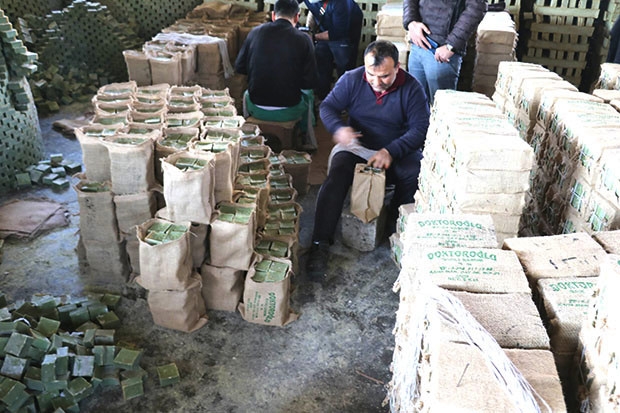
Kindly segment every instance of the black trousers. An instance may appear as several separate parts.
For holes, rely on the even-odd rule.
[[[319,191],[316,203],[315,218],[312,240],[333,242],[335,230],[342,211],[343,205],[353,180],[355,165],[359,163],[367,163],[364,159],[350,152],[343,151],[337,153],[333,156],[327,178],[322,185]],[[386,172],[386,183],[395,185],[394,194],[388,209],[388,219],[396,219],[398,215],[398,209],[400,205],[413,202],[413,197],[418,187],[418,178],[420,171],[421,151],[416,151],[394,162]]]

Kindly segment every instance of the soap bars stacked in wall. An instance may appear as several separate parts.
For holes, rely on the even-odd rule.
[[[617,298],[620,290],[620,231],[598,232],[594,237],[609,253],[601,264],[600,276],[587,310],[579,336],[579,342],[577,354],[580,402],[585,411],[617,411],[620,407],[619,387],[620,365],[618,356],[620,339],[618,335],[620,324]]]
[[[86,170],[85,179],[76,188],[85,199],[81,209],[81,229],[87,234],[94,232],[95,240],[80,243],[86,248],[86,258],[92,269],[105,274],[126,274],[124,247],[106,255],[99,250],[118,245],[121,236],[129,256],[133,275],[140,274],[144,286],[152,292],[151,309],[158,324],[188,332],[203,325],[206,298],[208,308],[235,310],[240,299],[238,287],[246,272],[261,261],[254,253],[257,235],[261,237],[261,255],[290,260],[280,284],[287,283],[278,297],[286,297],[274,309],[282,314],[280,318],[273,315],[266,323],[282,325],[292,317],[288,307],[288,283],[295,267],[300,207],[295,201],[297,192],[292,185],[305,190],[310,162],[309,154],[295,152],[273,155],[256,125],[244,124],[244,118],[237,116],[227,90],[211,90],[196,86],[170,86],[165,84],[139,87],[133,82],[104,86],[93,100],[97,111],[93,123],[75,132],[81,144]],[[158,220],[186,226],[188,235],[161,244],[149,245],[147,237],[154,215]],[[150,252],[162,248],[177,248],[178,268],[152,264],[156,257],[171,255]],[[172,303],[178,303],[177,319],[163,317]],[[240,271],[231,276],[208,278],[216,271],[227,274],[226,269]],[[82,191],[83,187],[97,182],[101,185],[94,191]],[[95,197],[101,201],[97,210],[89,207]],[[208,296],[224,299],[225,303],[209,301]],[[96,255],[88,253],[93,244],[99,248]],[[203,264],[217,269],[209,273]],[[225,284],[236,279],[235,288]],[[229,111],[233,115],[225,116],[221,111]],[[105,256],[106,261],[98,260],[97,256]],[[146,274],[142,265],[147,265],[149,269]],[[219,289],[225,293],[212,294]]]
[[[488,215],[415,213],[412,206],[402,206],[397,229],[403,245],[402,268],[396,288],[400,288],[400,302],[396,321],[393,372],[389,395],[392,411],[415,412],[422,405],[429,410],[436,406],[449,410],[466,407],[473,411],[519,411],[516,403],[526,396],[502,388],[502,380],[527,386],[527,380],[538,394],[537,404],[551,406],[553,411],[565,411],[560,383],[549,347],[549,340],[531,295],[527,281],[515,252],[498,250],[492,218]],[[488,366],[489,361],[500,368],[501,380]],[[479,390],[482,382],[485,388],[498,389],[482,394]]]
[[[419,176],[419,188],[414,198],[418,212],[434,212],[488,214],[492,216],[499,241],[517,234],[534,159],[532,149],[520,138],[516,130],[488,97],[478,93],[447,91],[442,90],[436,93]]]
[[[491,98],[495,90],[495,84],[497,77],[499,63],[503,61],[515,61],[516,57],[515,52],[518,36],[515,28],[515,24],[510,15],[505,12],[487,12],[478,26],[476,36],[476,56],[473,76],[472,89],[475,92],[482,93]]]

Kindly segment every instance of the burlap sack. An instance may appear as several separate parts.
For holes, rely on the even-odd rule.
[[[614,254],[620,254],[620,230],[615,230],[613,231],[603,231],[596,233],[592,235],[593,239],[599,243],[603,247],[607,253]]]
[[[110,165],[110,161],[107,147],[103,144],[102,140],[104,136],[111,136],[126,125],[120,123],[115,125],[103,126],[99,126],[91,125],[75,129],[75,134],[80,144],[85,172],[88,178],[93,181],[103,182],[111,180]]]
[[[80,235],[84,242],[97,242],[103,244],[110,243],[114,244],[119,242],[119,232],[114,202],[113,203],[114,195],[110,190],[103,192],[88,192],[82,191],[82,187],[90,183],[86,180],[82,180],[73,187],[77,194],[78,202],[80,209]],[[111,183],[107,182],[102,184],[110,189]]]
[[[163,135],[155,141],[155,156],[154,160],[155,168],[155,176],[158,182],[163,183],[163,175],[162,162],[161,160],[174,153],[188,150],[192,142],[198,139],[199,133],[199,128],[177,127],[169,127],[163,129]],[[187,145],[182,145],[183,141],[187,141]],[[178,137],[183,138],[179,141]]]
[[[148,292],[147,300],[154,323],[160,326],[185,332],[192,332],[200,328],[206,324],[208,320],[204,300],[201,294],[201,283],[200,276],[194,273],[190,279],[191,282],[185,290],[173,291],[166,291],[152,290]]]
[[[103,95],[115,96],[117,97],[130,95],[136,92],[137,88],[137,83],[131,80],[127,82],[122,82],[110,83],[103,86],[98,90],[97,95]]]
[[[290,309],[290,282],[291,274],[289,270],[283,280],[274,282],[257,282],[252,279],[256,273],[256,265],[264,259],[258,255],[246,276],[243,297],[243,302],[239,304],[238,308],[241,315],[245,320],[254,323],[266,325],[283,326],[297,319],[299,315]],[[286,265],[291,266],[291,261],[273,258],[267,260]]]
[[[265,258],[275,258],[286,259],[290,261],[292,265],[291,270],[293,275],[298,274],[298,236],[280,237],[259,235],[256,240],[256,245],[255,250],[257,254],[262,256]]]
[[[281,163],[285,172],[291,175],[293,180],[293,186],[297,191],[299,195],[305,195],[307,192],[309,183],[308,180],[312,159],[309,153],[290,150],[284,150],[280,152]]]
[[[205,116],[202,122],[204,128],[217,129],[228,129],[241,128],[245,122],[245,118],[242,116],[225,117],[221,116]]]
[[[124,50],[123,54],[127,69],[129,79],[135,81],[138,86],[151,85],[151,71],[148,56],[143,51],[133,50]]]
[[[214,157],[214,196],[216,204],[223,201],[228,202],[232,202],[233,190],[233,177],[232,164],[233,144],[229,142],[214,143],[202,142],[192,142],[190,145],[190,152],[205,152],[212,153]],[[218,151],[213,151],[217,147]],[[221,150],[222,146],[226,149]]]
[[[151,245],[144,241],[148,229],[155,223],[168,223],[159,219],[151,219],[137,227],[137,236],[140,242],[139,253],[141,276],[136,281],[145,288],[151,290],[185,290],[189,288],[191,282],[192,268],[192,262],[190,234],[189,230],[191,222],[178,222],[189,229],[181,238],[157,245]]]
[[[416,257],[404,257],[402,262],[403,268],[415,268],[419,277],[428,279],[434,284],[446,289],[479,293],[530,293],[530,288],[516,254],[512,252],[495,249],[465,248],[428,248],[423,250],[421,255]]]
[[[482,294],[454,291],[451,293],[460,300],[463,305],[485,329],[489,332],[502,348],[539,349],[549,350],[549,337],[530,293],[488,294]]]
[[[235,312],[243,294],[245,271],[226,267],[217,267],[206,264],[201,265],[202,293],[207,309]]]
[[[227,203],[221,203],[218,207],[218,209],[211,224],[211,231],[209,235],[209,252],[210,250],[209,264],[218,267],[228,267],[243,270],[248,270],[252,261],[254,250],[254,244],[256,229],[256,205],[250,204],[243,205]],[[249,221],[239,223],[224,221],[225,215],[229,217],[231,213],[235,213],[235,211],[242,211],[244,215],[249,215]]]
[[[568,353],[574,353],[577,348],[579,331],[587,316],[590,300],[594,293],[598,277],[574,277],[570,278],[564,278],[542,279],[538,280],[538,293],[544,309],[544,313],[549,329],[549,335],[551,339],[551,344],[555,352]]]
[[[522,238],[513,238],[504,240],[503,248],[514,251],[517,255],[531,284],[534,286],[539,279],[544,278],[589,277],[599,275],[600,264],[605,256],[605,250],[586,233],[580,232],[571,234]]]
[[[195,45],[182,45],[170,43],[166,45],[166,49],[178,55],[181,72],[181,82],[178,84],[187,85],[195,84],[196,80],[197,62],[197,54]]]
[[[141,142],[133,144],[124,144],[122,139],[133,138],[118,134],[113,137],[108,137],[104,138],[103,143],[107,147],[110,158],[110,167],[112,186],[112,190],[116,195],[141,193],[149,191],[155,184],[153,161],[153,143],[150,139],[146,138]]]
[[[129,262],[130,270],[129,282],[133,281],[136,277],[140,275],[140,269],[139,252],[140,244],[136,232],[138,227],[133,227],[129,232],[121,234],[125,241],[125,248]]]
[[[224,79],[223,72],[223,63],[221,54],[217,43],[213,42],[214,43],[201,43],[196,46],[197,54],[197,65],[198,69],[197,78],[197,82],[202,85],[205,85],[204,80],[213,79],[211,78],[221,76],[222,84]],[[207,87],[214,89],[221,89],[224,87],[213,86],[207,85]]]
[[[165,126],[165,121],[167,117],[167,109],[163,107],[160,111],[156,112],[141,112],[134,110],[130,111],[129,117],[127,123],[133,123],[147,125],[157,125],[161,128]]]
[[[94,103],[95,113],[96,115],[105,116],[120,115],[127,116],[131,108],[132,102],[131,100],[127,100],[122,102],[100,102],[98,101]]]
[[[415,204],[404,204],[399,209],[399,221],[398,226],[401,230],[403,243],[409,243],[432,246],[495,248],[497,243],[493,221],[490,215],[456,214],[422,213],[416,213],[411,207],[415,208]]]
[[[82,269],[91,279],[87,280],[92,287],[100,287],[104,288],[108,291],[120,292],[128,278],[129,270],[129,265],[128,258],[125,251],[125,245],[123,241],[117,242],[108,242],[104,243],[96,241],[85,241],[80,237],[77,248],[78,258],[86,264]]]
[[[267,207],[269,203],[269,195],[270,191],[266,188],[243,187],[234,191],[233,196],[233,202],[239,204],[256,204],[256,222],[257,228],[261,228],[264,226],[267,219]]]
[[[198,101],[196,96],[180,96],[176,95],[168,97],[168,101],[167,108],[169,113],[186,113],[200,111],[201,109],[200,103]]]
[[[183,84],[181,61],[180,54],[161,51],[155,53],[153,52],[147,51],[151,72],[151,80],[153,84],[166,83],[173,85],[179,85]]]
[[[267,210],[267,216],[265,226],[270,222],[276,223],[293,222],[295,226],[295,233],[299,233],[299,222],[303,209],[300,204],[294,202],[289,203],[284,203],[273,205],[268,205]]]
[[[156,211],[156,201],[153,191],[124,195],[115,195],[113,199],[115,208],[119,231],[126,233],[130,233],[133,227],[153,218]]]
[[[164,174],[164,195],[169,214],[173,222],[186,220],[206,224],[211,223],[211,216],[215,205],[214,198],[214,159],[212,154],[204,153],[177,152],[168,156],[162,160],[162,167]],[[198,159],[207,162],[202,169],[183,171],[174,165],[180,158]]]
[[[362,222],[367,223],[378,217],[383,206],[385,193],[385,170],[377,171],[365,164],[361,163],[356,165],[351,192],[351,200],[350,207],[351,213],[358,217]]]
[[[166,119],[166,127],[180,127],[199,128],[204,115],[201,111],[194,111],[196,112],[172,113],[167,114]]]

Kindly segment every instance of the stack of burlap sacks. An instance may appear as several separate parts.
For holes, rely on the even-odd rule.
[[[412,206],[402,206],[398,229],[403,248],[402,267],[395,289],[400,289],[400,300],[395,329],[395,349],[392,367],[393,375],[388,396],[392,412],[439,411],[513,412],[534,410],[561,412],[566,410],[560,383],[549,347],[549,339],[533,300],[528,282],[515,252],[498,249],[492,218],[488,215],[414,213]]]
[[[409,44],[407,36],[407,32],[404,28],[403,23],[403,6],[402,2],[383,4],[376,15],[376,40],[383,40],[392,42],[398,48],[399,54],[399,62],[402,69],[407,70],[408,60],[407,62],[409,48]]]
[[[552,234],[584,231],[589,233],[617,228],[619,219],[618,180],[614,175],[616,169],[615,162],[620,144],[616,138],[619,128],[619,115],[610,105],[604,104],[602,99],[588,94],[581,93],[554,73],[537,65],[502,62],[493,99],[505,112],[517,127],[522,137],[531,144],[536,156],[536,167],[531,184],[532,189],[523,226],[526,234]]]
[[[616,63],[602,63],[600,67],[600,72],[599,77],[592,91],[593,95],[602,99],[605,103],[609,103],[616,110],[620,111],[620,64]]]
[[[620,361],[618,357],[620,339],[619,335],[620,327],[618,300],[620,292],[620,231],[608,231],[597,233],[594,237],[605,249],[609,253],[601,265],[600,275],[579,335],[579,345],[577,355],[580,404],[582,412],[615,412],[620,410],[620,395],[619,391],[620,377]]]
[[[478,26],[476,36],[476,58],[473,72],[472,89],[475,92],[481,93],[491,97],[495,90],[495,84],[497,77],[499,63],[503,61],[516,61],[516,56],[515,51],[518,38],[514,22],[509,13],[505,12],[487,12]]]
[[[240,103],[242,94],[246,87],[246,76],[234,74],[232,65],[243,42],[252,28],[266,21],[266,13],[253,11],[248,7],[217,2],[205,2],[187,14],[186,18],[177,21],[143,45],[142,50],[127,50],[123,52],[130,80],[134,80],[140,86],[163,83],[174,85],[192,85],[197,84],[207,88],[216,89],[229,88],[231,95]]]
[[[245,290],[244,302],[268,309],[271,316],[267,322],[257,313],[252,316],[242,312],[247,320],[267,324],[281,325],[293,319],[295,315],[288,309],[290,278],[295,267],[300,207],[296,202],[297,188],[305,194],[310,158],[308,154],[291,151],[275,154],[266,146],[257,125],[244,124],[244,118],[235,115],[234,102],[227,90],[213,90],[195,86],[170,86],[165,84],[139,87],[133,82],[103,86],[93,100],[96,112],[93,123],[75,131],[82,148],[86,174],[76,188],[80,202],[81,240],[90,269],[106,275],[114,275],[119,283],[124,283],[128,272],[126,255],[128,255],[132,273],[149,292],[149,305],[156,324],[191,332],[205,323],[205,308],[235,311]],[[251,274],[254,266],[270,255],[286,263],[285,277],[277,283],[253,283]],[[186,228],[186,234],[179,239],[156,245],[144,242],[150,226],[164,222],[179,224]],[[100,192],[84,192],[79,189],[94,182],[105,184]],[[202,165],[194,170],[182,170],[180,164],[189,160]],[[259,287],[269,292],[263,298],[266,302],[258,302],[254,291]]]
[[[520,139],[516,130],[488,97],[478,93],[441,90],[436,93],[425,145],[419,180],[419,188],[414,198],[417,212],[428,212],[490,214],[493,219],[499,243],[505,238],[516,236],[529,184],[529,177],[534,161],[533,152],[529,145]]]

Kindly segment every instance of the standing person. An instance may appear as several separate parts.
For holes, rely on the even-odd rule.
[[[316,97],[321,100],[325,98],[331,89],[332,75],[334,67],[339,78],[345,71],[356,67],[357,51],[360,39],[363,16],[362,11],[354,0],[320,0],[312,2],[308,0],[302,0],[313,16],[315,51],[318,70],[319,82],[316,92]]]
[[[463,57],[466,50],[467,42],[486,13],[487,5],[486,0],[403,0],[403,26],[408,31],[408,35],[411,45],[408,66],[408,70],[425,88],[430,104],[433,103],[435,91],[441,89],[456,89]]]
[[[235,63],[235,72],[248,75],[248,88],[244,96],[245,107],[250,115],[262,120],[284,122],[301,118],[301,129],[306,132],[309,117],[314,106],[314,98],[312,89],[316,87],[318,79],[313,45],[309,36],[296,29],[299,18],[299,3],[295,0],[277,0],[272,13],[272,22],[265,23],[253,29],[248,35],[242,46]]]
[[[348,190],[352,183],[356,163],[366,163],[374,167],[385,169],[387,182],[395,185],[394,195],[389,208],[388,219],[394,226],[398,213],[398,207],[402,204],[412,202],[416,191],[423,146],[429,124],[429,107],[424,91],[418,81],[399,67],[398,51],[395,45],[386,41],[377,41],[368,45],[364,53],[364,66],[347,72],[338,80],[334,88],[320,106],[320,116],[327,130],[331,133],[336,144],[331,153],[328,176],[319,191],[316,204],[315,219],[311,248],[307,263],[307,274],[312,280],[321,281],[326,277],[329,246],[333,241],[335,231]],[[344,121],[341,116],[343,110],[348,111],[348,122]]]

